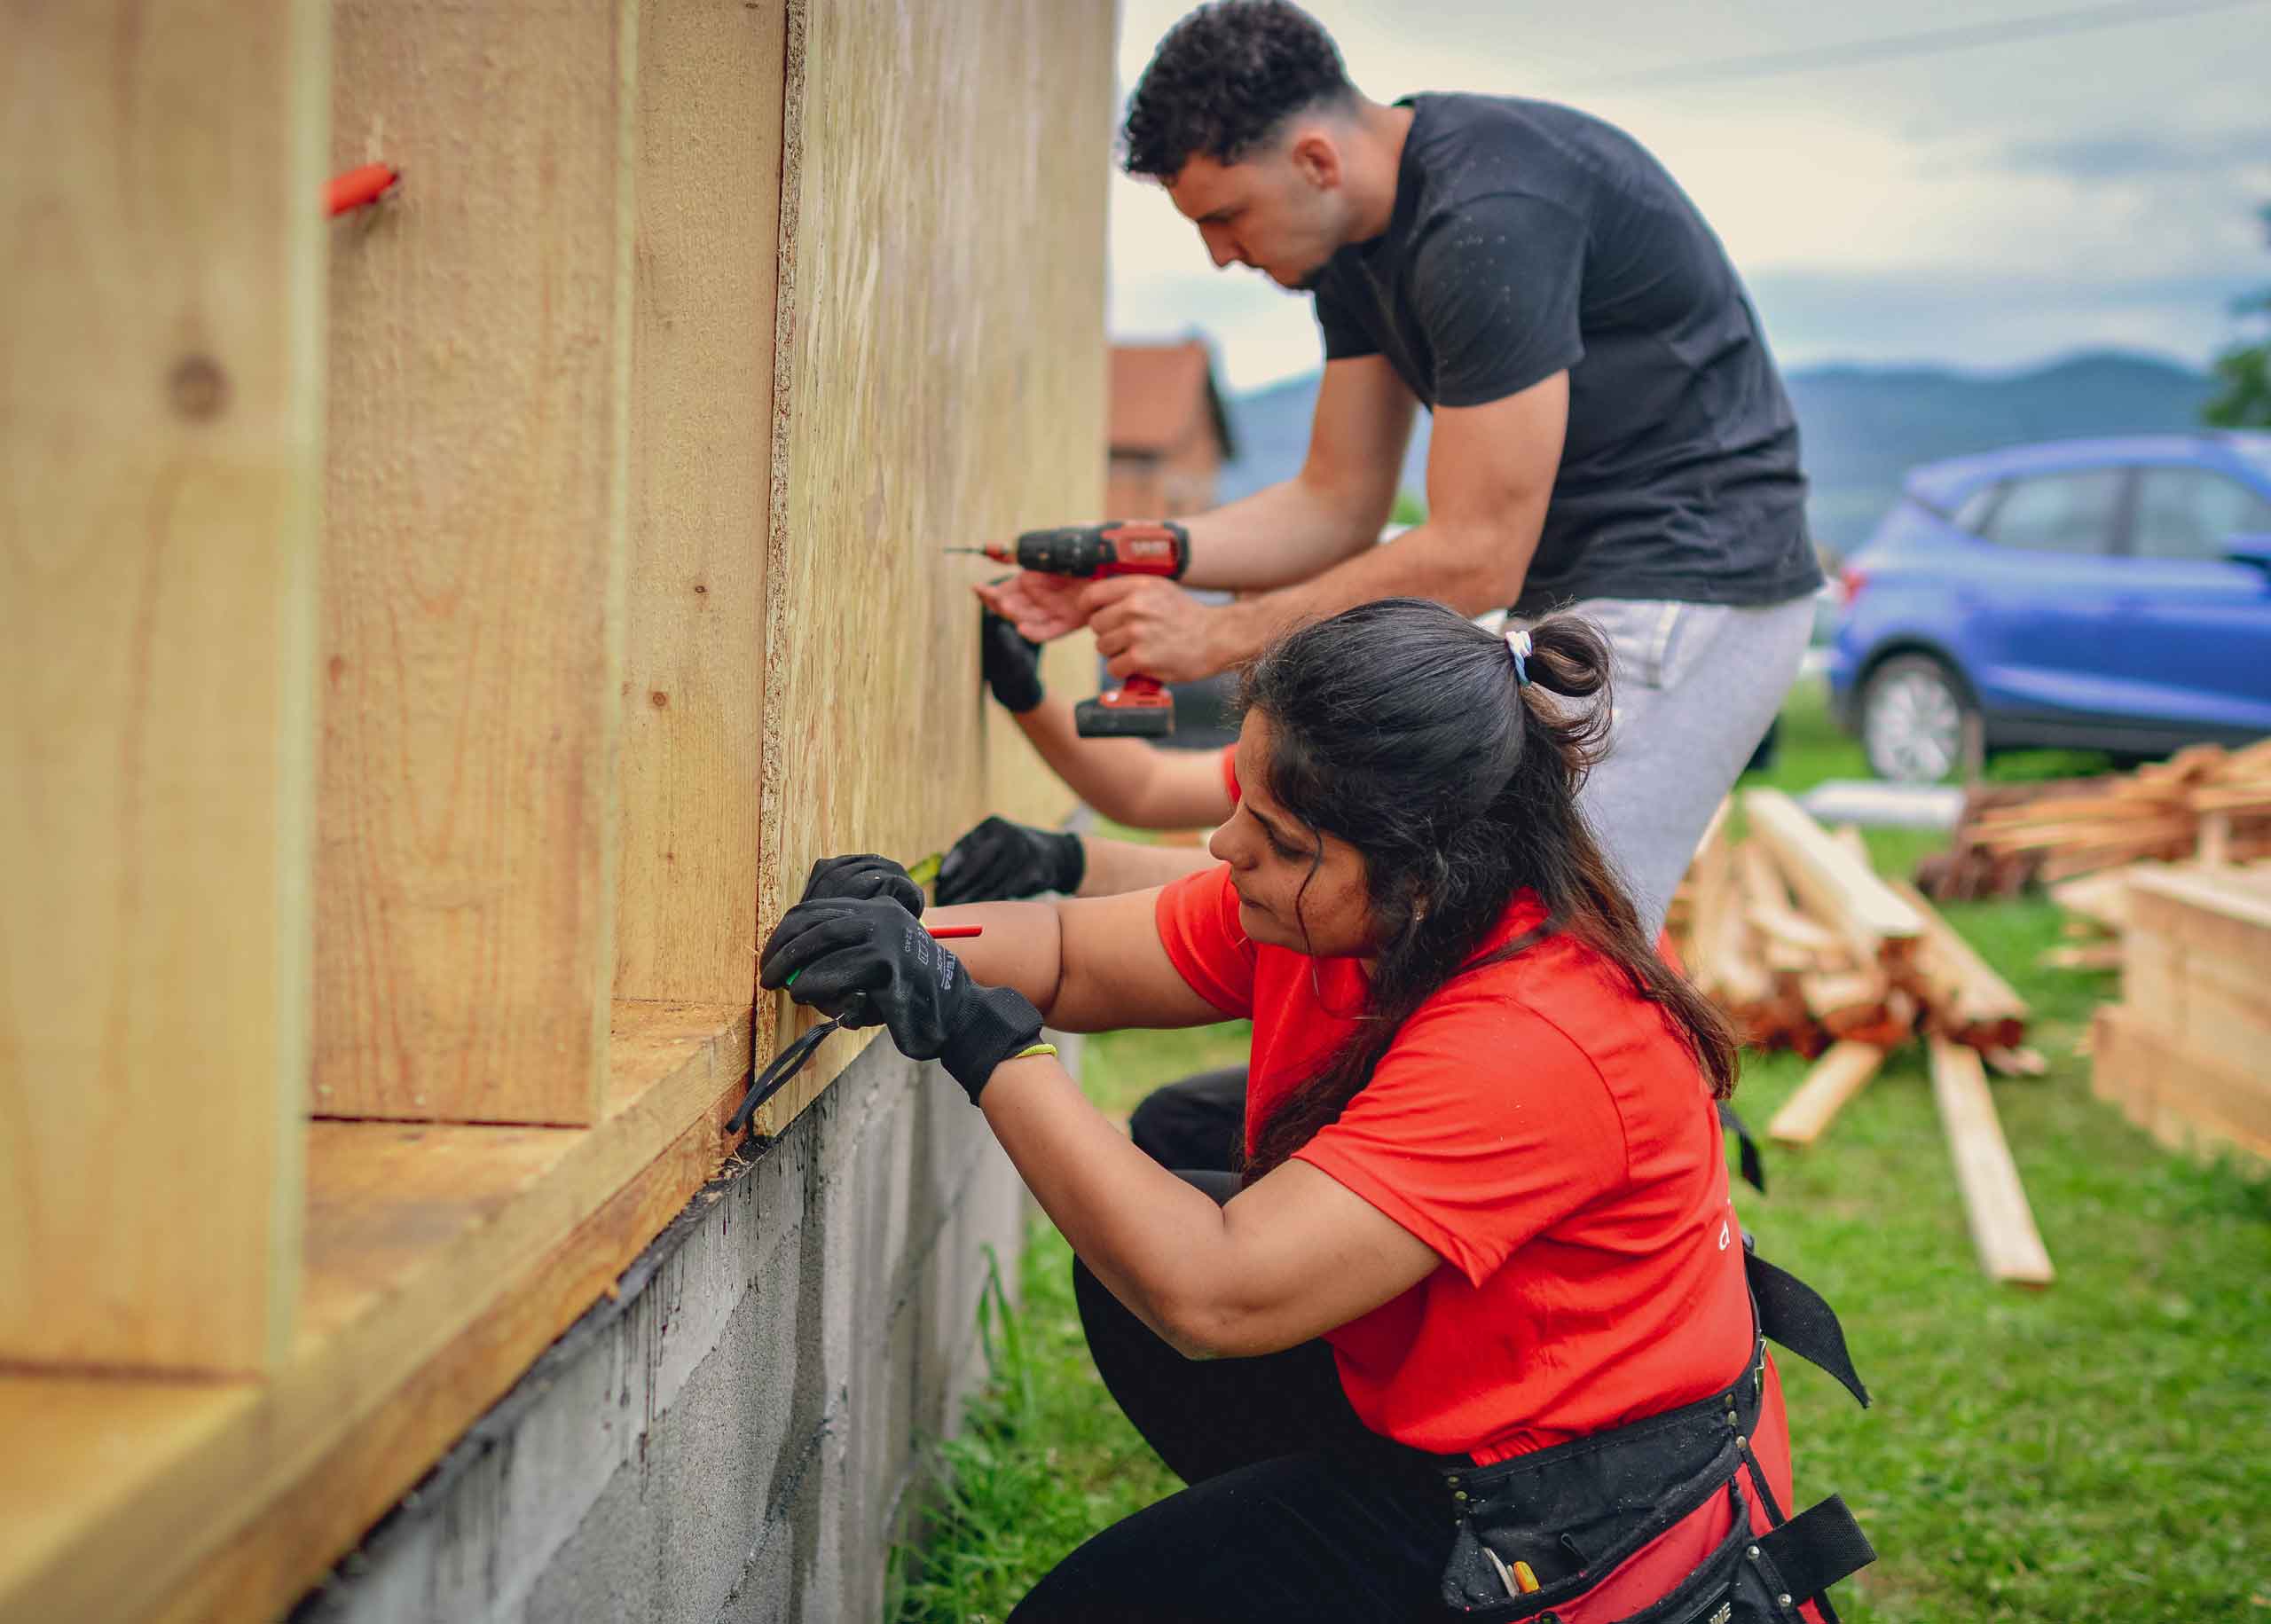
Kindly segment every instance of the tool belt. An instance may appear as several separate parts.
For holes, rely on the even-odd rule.
[[[1764,1400],[1766,1338],[1822,1367],[1868,1405],[1834,1311],[1803,1282],[1755,1256],[1745,1236],[1745,1261],[1759,1336],[1742,1375],[1722,1393],[1645,1420],[1481,1468],[1459,1457],[1429,1456],[1459,1529],[1442,1581],[1444,1602],[1479,1621],[1536,1620],[1555,1624],[1786,1624],[1810,1601],[1826,1624],[1837,1624],[1826,1589],[1874,1559],[1875,1553],[1840,1498],[1834,1495],[1793,1518],[1786,1515],[1751,1452]],[[1690,1519],[1703,1519],[1718,1536],[1699,1564],[1694,1560],[1701,1535]],[[1519,1562],[1539,1588],[1521,1594],[1514,1575]]]

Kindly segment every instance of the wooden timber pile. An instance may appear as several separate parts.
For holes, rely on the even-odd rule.
[[[2121,909],[2124,1002],[2098,1010],[2092,1034],[2093,1091],[2165,1145],[2180,1149],[2234,1149],[2271,1164],[2271,865],[2250,868],[2143,870],[2129,875]]]
[[[2131,773],[2028,784],[1978,785],[1968,796],[1949,850],[1920,863],[1917,882],[1936,900],[2015,896],[2028,889],[2141,860],[2235,862],[2271,856],[2271,739],[2234,751],[2213,744],[2196,746]]]
[[[1900,1046],[1923,1043],[1976,1244],[1989,1275],[2017,1283],[2047,1284],[2055,1277],[1989,1094],[1985,1071],[2037,1073],[2043,1063],[2022,1046],[2029,1012],[2025,1002],[1911,886],[1877,875],[1856,830],[1827,831],[1780,791],[1756,789],[1744,795],[1748,837],[1733,838],[1725,805],[1701,844],[1671,914],[1675,943],[1691,977],[1730,1015],[1748,1047],[1793,1048],[1818,1063],[1769,1126],[1769,1136],[1788,1146],[1810,1146]]]

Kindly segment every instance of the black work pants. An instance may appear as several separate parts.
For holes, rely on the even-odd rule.
[[[1197,1074],[1162,1087],[1147,1095],[1130,1115],[1129,1132],[1135,1143],[1160,1165],[1177,1171],[1230,1171],[1238,1167],[1243,1140],[1248,1071],[1244,1065]]]
[[[1076,1261],[1075,1292],[1090,1348],[1109,1391],[1149,1443],[1190,1487],[1094,1536],[1044,1578],[1011,1614],[1011,1624],[1198,1624],[1202,1621],[1373,1624],[1452,1618],[1438,1589],[1457,1527],[1445,1485],[1420,1456],[1368,1431],[1349,1406],[1323,1341],[1256,1358],[1192,1361],[1162,1341]],[[1184,1175],[1221,1201],[1237,1191],[1234,1174],[1197,1170]]]

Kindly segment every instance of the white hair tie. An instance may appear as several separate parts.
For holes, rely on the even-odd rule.
[[[1518,629],[1506,632],[1505,638],[1514,668],[1518,686],[1528,686],[1530,680],[1527,669],[1527,658],[1534,651],[1530,634],[1527,629]]]

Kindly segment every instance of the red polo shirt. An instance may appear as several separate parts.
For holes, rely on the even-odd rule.
[[[1739,1372],[1751,1347],[1751,1317],[1716,1110],[1699,1069],[1662,1011],[1640,1000],[1613,966],[1562,936],[1455,979],[1418,1009],[1344,1114],[1296,1153],[1430,1245],[1443,1263],[1408,1292],[1326,1335],[1352,1406],[1371,1429],[1420,1449],[1494,1462],[1650,1416],[1722,1389]],[[1309,1079],[1350,1030],[1366,992],[1362,966],[1253,944],[1240,930],[1227,866],[1166,886],[1155,911],[1162,943],[1186,983],[1227,1016],[1253,1018],[1246,1140],[1287,1092]],[[1527,893],[1510,905],[1485,950],[1503,945],[1543,916]]]

